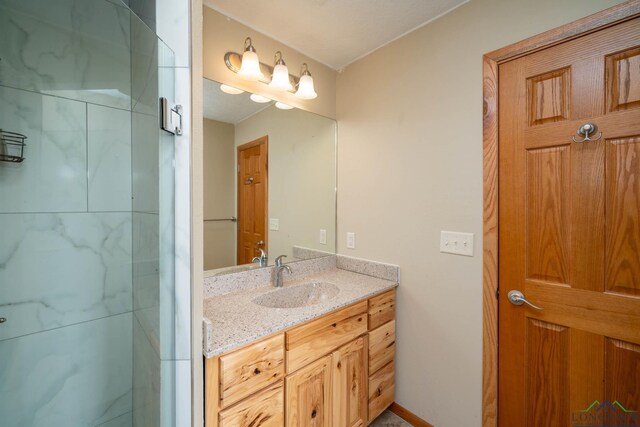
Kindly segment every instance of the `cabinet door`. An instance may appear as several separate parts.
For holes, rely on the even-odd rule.
[[[360,427],[366,425],[367,415],[367,382],[368,378],[367,371],[367,346],[365,337],[360,337],[335,351],[332,356],[332,388],[333,396],[332,403],[333,427]]]
[[[331,427],[331,360],[333,356],[329,355],[292,374],[286,378],[286,426],[291,427]]]

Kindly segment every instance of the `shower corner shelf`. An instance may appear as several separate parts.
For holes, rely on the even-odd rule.
[[[0,161],[4,162],[19,163],[25,160],[24,153],[25,141],[27,137],[21,134],[7,131],[0,129]]]

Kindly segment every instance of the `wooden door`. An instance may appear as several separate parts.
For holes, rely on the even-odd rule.
[[[251,263],[253,258],[259,254],[259,249],[267,250],[267,244],[268,180],[268,137],[266,136],[238,147],[238,228],[237,265]]]
[[[328,355],[290,375],[286,379],[285,387],[286,393],[286,426],[291,427],[331,427],[331,388],[332,356]]]
[[[602,425],[640,425],[639,414],[640,404],[640,19],[635,19],[500,65],[499,70],[499,186],[500,190],[499,263],[499,425],[504,427],[525,426],[546,427]],[[593,141],[576,142],[584,138],[575,131],[585,123],[595,123],[600,130],[591,134]],[[526,299],[544,310],[508,302],[509,291],[521,291]]]
[[[335,351],[332,357],[332,372],[333,422],[332,427],[361,427],[367,424],[367,407],[368,403],[367,390],[367,383],[368,379],[367,370],[368,361],[367,354],[368,347],[365,343],[365,337],[360,337]]]

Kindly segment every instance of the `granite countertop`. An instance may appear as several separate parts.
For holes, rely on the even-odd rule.
[[[326,282],[336,285],[340,291],[335,297],[314,305],[295,308],[268,308],[252,302],[255,297],[278,290],[271,285],[207,298],[204,301],[204,344],[203,352],[206,357],[213,357],[240,347],[261,338],[372,296],[394,288],[399,285],[397,281],[384,279],[341,269],[335,268],[285,280],[284,288],[311,282]]]

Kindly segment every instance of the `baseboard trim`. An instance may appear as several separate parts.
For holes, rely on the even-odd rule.
[[[388,409],[415,427],[434,427],[433,425],[427,422],[411,412],[394,401]]]

